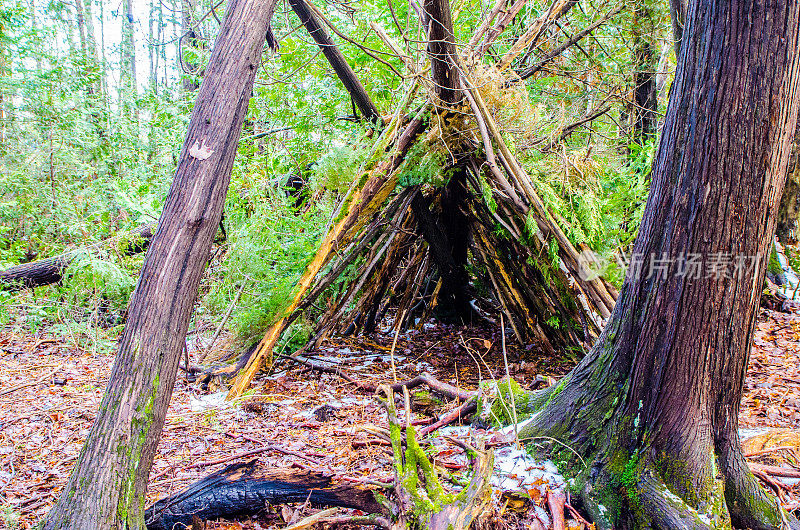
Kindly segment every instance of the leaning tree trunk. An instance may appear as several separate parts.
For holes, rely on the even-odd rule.
[[[363,117],[369,121],[374,122],[380,119],[380,113],[341,51],[323,28],[313,13],[308,3],[304,0],[290,0],[289,3],[301,22],[318,45],[322,52],[350,95],[354,103],[359,109]]]
[[[547,436],[561,441],[554,451],[580,488],[583,503],[600,528],[729,528],[776,529],[786,515],[750,473],[741,452],[737,417],[777,205],[784,182],[800,100],[800,0],[694,0],[690,3],[682,55],[653,172],[652,186],[631,265],[611,319],[591,353],[559,384],[534,400],[543,410],[521,429],[520,438]],[[795,519],[788,519],[793,528],[800,527]]]
[[[183,345],[202,272],[221,216],[240,133],[274,5],[274,0],[231,0],[197,99],[175,177],[129,308],[129,315],[99,414],[87,439],[69,481],[45,522],[45,529],[144,528],[143,510],[147,480],[167,410]]]

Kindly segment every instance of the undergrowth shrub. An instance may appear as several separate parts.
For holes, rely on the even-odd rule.
[[[136,283],[135,277],[119,263],[107,255],[91,252],[81,252],[71,262],[64,273],[63,281],[62,296],[68,303],[89,308],[96,307],[102,302],[106,311],[113,310],[120,311],[124,310]]]
[[[362,142],[356,142],[348,145],[333,147],[318,160],[314,166],[314,181],[311,185],[316,189],[326,189],[340,194],[346,192],[358,173],[361,166],[369,154],[369,147]]]
[[[241,288],[242,293],[230,319],[230,327],[237,340],[246,346],[256,342],[280,316],[279,312],[291,302],[300,277],[316,251],[321,237],[325,232],[332,211],[322,203],[300,214],[288,206],[286,200],[277,193],[266,194],[262,200],[254,205],[254,211],[237,226],[231,228],[228,237],[228,254],[220,272],[221,281],[212,287],[206,298],[205,302],[213,312],[223,313]],[[298,323],[295,335],[298,341],[307,336]]]

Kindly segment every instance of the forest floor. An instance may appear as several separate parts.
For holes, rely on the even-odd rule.
[[[362,428],[367,425],[386,426],[386,415],[373,397],[338,376],[313,372],[295,364],[278,366],[274,372],[259,379],[256,388],[238,403],[225,403],[223,391],[213,385],[205,391],[180,372],[150,479],[149,496],[152,501],[169,495],[229,463],[257,457],[268,467],[326,472],[339,482],[392,481],[391,455],[386,445]],[[33,528],[56,500],[93,422],[114,357],[78,349],[68,340],[41,333],[34,336],[0,331],[0,528]],[[427,370],[443,381],[472,390],[480,380],[499,378],[506,374],[499,330],[426,324],[421,330],[400,334],[393,355],[389,355],[394,336],[385,332],[369,339],[336,339],[313,353],[314,362],[338,367],[360,381],[376,383],[407,379]],[[762,310],[759,320],[739,419],[745,436],[769,431],[751,451],[765,464],[798,465],[796,449],[774,450],[769,444],[787,447],[787,436],[800,428],[800,315]],[[546,491],[564,487],[550,465],[532,460],[511,441],[491,431],[484,434],[496,452],[493,511],[514,525],[536,517],[546,523]],[[526,388],[543,388],[568,371],[575,361],[555,359],[510,341],[507,348],[510,374]],[[436,463],[456,474],[468,467],[462,450],[444,438],[443,433],[464,439],[485,432],[475,427],[452,427],[440,429],[428,437]],[[313,512],[309,507],[271,507],[255,520],[209,523],[206,528],[279,528]],[[800,505],[800,487],[765,476],[770,487],[779,489],[786,507],[795,511]],[[457,405],[454,401],[428,409],[422,404],[415,412],[415,423],[422,425]],[[202,351],[209,336],[200,331],[186,341],[192,359]],[[570,518],[568,528],[580,528],[583,524]]]

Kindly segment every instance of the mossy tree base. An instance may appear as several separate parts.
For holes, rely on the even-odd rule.
[[[653,173],[651,189],[628,273],[616,306],[596,346],[558,386],[527,399],[526,413],[534,413],[519,437],[544,442],[549,456],[555,456],[599,528],[698,528],[800,529],[800,523],[782,510],[777,501],[760,487],[743,458],[738,433],[738,414],[756,315],[775,223],[774,217],[783,187],[800,100],[800,5],[797,0],[692,0],[679,63]]]

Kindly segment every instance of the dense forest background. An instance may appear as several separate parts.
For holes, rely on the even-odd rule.
[[[475,517],[509,529],[506,507],[516,498],[519,528],[572,528],[759,528],[798,527],[799,487],[774,478],[800,478],[786,430],[800,423],[800,381],[793,360],[800,349],[796,232],[800,201],[797,108],[799,1],[647,0],[344,0],[322,3],[264,0],[0,0],[0,438],[1,520],[24,528],[164,527],[249,514],[281,525],[297,522],[309,503],[355,509],[359,523],[384,527],[466,528]],[[526,476],[543,489],[497,485],[495,478]],[[247,497],[256,482],[265,496],[288,487],[289,497]]]
[[[0,30],[0,195],[0,268],[52,256],[126,233],[157,219],[172,177],[193,101],[225,7],[214,2],[116,2],[77,0],[73,2],[4,2]],[[486,94],[495,94],[505,135],[574,245],[590,247],[609,262],[603,273],[613,282],[620,283],[623,258],[637,228],[647,191],[655,131],[661,120],[675,65],[668,6],[663,2],[580,2],[534,46],[524,51],[511,65],[517,72],[536,71],[515,92],[492,90],[492,71],[485,71]],[[317,46],[304,31],[290,7],[280,5],[271,25],[278,49],[265,52],[241,138],[223,220],[225,239],[212,258],[195,318],[218,321],[236,299],[229,323],[237,340],[246,345],[261,336],[287,298],[370,146],[368,123],[359,122],[352,102]],[[0,290],[1,322],[34,332],[44,325],[84,346],[108,350],[114,343],[143,255],[122,252],[120,242],[91,247],[71,262],[61,284],[13,293]],[[380,111],[390,114],[415,74],[423,71],[426,58],[419,23],[407,4],[337,2],[320,6],[335,39]],[[449,154],[445,150],[414,154],[420,163],[410,165],[400,183],[438,185]],[[549,3],[529,1],[489,53],[501,57]],[[456,40],[464,43],[488,7],[477,1],[454,3]],[[282,187],[292,173],[306,181],[313,200],[299,211]],[[300,345],[308,331],[301,320],[292,334]]]

